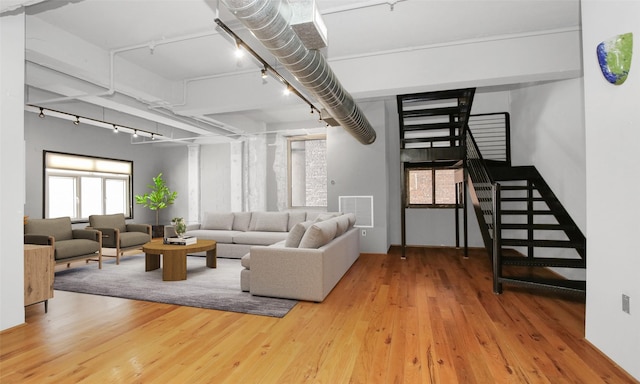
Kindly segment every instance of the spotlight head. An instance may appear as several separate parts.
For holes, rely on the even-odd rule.
[[[262,79],[266,79],[267,77],[267,69],[265,68],[264,67],[261,71],[261,75]]]
[[[79,116],[76,116],[76,120],[72,123],[75,125],[79,125],[80,123]]]
[[[113,131],[114,133],[118,133],[118,128],[114,123],[113,125]]]
[[[39,117],[42,118],[46,117],[45,116],[43,112],[43,108],[42,107],[38,108],[40,109]]]
[[[134,130],[133,138],[134,137],[138,138],[136,137],[138,137],[137,130]]]

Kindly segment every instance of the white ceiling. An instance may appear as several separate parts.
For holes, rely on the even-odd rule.
[[[104,84],[105,71],[109,69],[108,54],[115,51],[118,62],[127,61],[127,71],[136,66],[138,72],[125,73],[122,65],[114,71],[116,91],[136,100],[145,100],[158,106],[184,103],[182,84],[192,85],[202,79],[215,79],[229,85],[220,89],[222,100],[239,76],[256,73],[258,83],[260,66],[247,56],[240,61],[232,55],[235,48],[227,36],[215,27],[216,14],[269,62],[276,66],[275,61],[223,6],[214,0],[50,0],[27,7],[27,60],[74,79]],[[416,47],[445,45],[497,36],[506,36],[579,27],[579,0],[511,0],[507,1],[419,0],[376,1],[366,0],[316,0],[328,30],[328,48],[323,51],[330,65],[333,60],[411,49]],[[249,118],[258,122],[271,124],[309,119],[309,106],[293,98],[277,104],[274,84],[268,84],[263,106],[254,104],[244,107],[237,103],[219,110],[219,101],[212,100],[210,108],[188,113],[187,120],[206,118],[227,124]],[[28,72],[27,84],[65,96],[64,86],[73,90],[74,85],[64,84],[48,87],[42,79],[30,81]],[[98,64],[93,63],[88,53],[75,57],[74,49],[80,44],[67,36],[74,36],[91,47]],[[173,114],[179,109],[166,108]]]

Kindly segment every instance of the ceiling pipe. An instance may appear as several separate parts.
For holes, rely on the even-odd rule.
[[[376,133],[349,93],[341,85],[325,59],[319,51],[307,49],[291,27],[289,23],[292,15],[292,11],[287,0],[222,0],[222,2],[284,66],[308,91],[316,97],[336,121],[361,143],[370,144],[376,140]]]

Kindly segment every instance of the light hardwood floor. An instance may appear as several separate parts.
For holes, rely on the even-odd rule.
[[[445,248],[409,248],[407,260],[400,260],[398,250],[393,248],[389,255],[363,254],[323,303],[300,302],[282,319],[56,291],[47,315],[40,304],[26,309],[27,324],[0,333],[0,383],[399,383],[638,383],[584,340],[584,301],[575,297],[509,288],[501,295],[492,294],[489,262],[484,251],[473,250],[469,259],[462,258],[459,250]]]

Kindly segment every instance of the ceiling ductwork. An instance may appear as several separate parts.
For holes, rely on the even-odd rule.
[[[292,10],[287,0],[221,0],[225,5],[283,65],[311,94],[315,96],[332,117],[345,129],[363,144],[372,144],[376,138],[376,133],[351,96],[341,85],[325,59],[319,51],[307,49],[302,41],[291,27]]]

